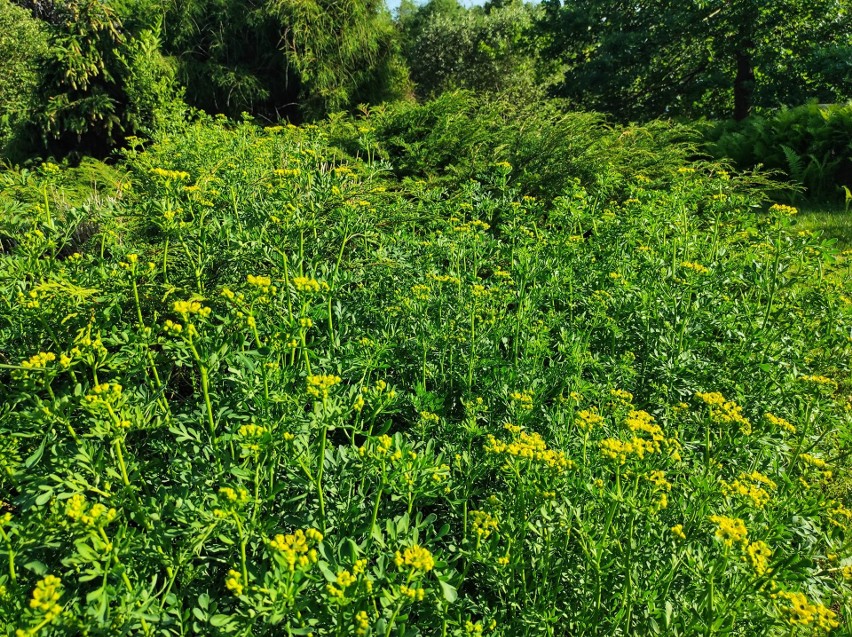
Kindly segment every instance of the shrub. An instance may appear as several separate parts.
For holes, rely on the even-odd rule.
[[[14,150],[9,147],[17,136],[22,134],[22,129],[36,105],[37,90],[42,79],[41,72],[48,49],[48,35],[46,29],[24,9],[12,4],[7,0],[0,0],[0,155],[7,155]]]
[[[741,122],[730,121],[711,126],[706,131],[709,152],[718,158],[730,158],[737,167],[744,169],[760,166],[766,169],[777,171],[781,176],[802,186],[808,197],[816,200],[843,199],[843,187],[852,188],[852,103],[829,105],[812,103],[804,106],[753,116]]]

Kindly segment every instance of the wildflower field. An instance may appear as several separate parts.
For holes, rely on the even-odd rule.
[[[484,149],[473,161],[427,154],[431,139],[454,120],[414,122],[419,112],[406,119],[378,115],[296,128],[204,121],[137,147],[98,175],[51,165],[0,172],[0,634],[22,636],[122,635],[363,636],[532,635],[852,635],[852,378],[852,268],[831,240],[797,228],[796,209],[770,202],[760,175],[733,175],[717,164],[697,161],[653,127],[609,130],[578,116],[576,130],[598,131],[586,147],[535,146],[538,129],[489,147],[486,133],[461,145]]]

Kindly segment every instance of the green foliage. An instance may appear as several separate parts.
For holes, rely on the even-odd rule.
[[[645,119],[662,116],[746,117],[753,106],[771,107],[799,105],[810,99],[832,101],[849,99],[849,66],[844,54],[852,44],[851,14],[848,0],[784,0],[780,2],[703,0],[676,2],[633,3],[620,0],[546,0],[541,29],[550,42],[546,55],[564,61],[568,70],[559,93],[579,104],[613,114],[622,119]]]
[[[408,90],[407,72],[401,57],[397,36],[388,12],[380,0],[272,2],[258,4],[244,1],[188,0],[167,5],[165,21],[166,50],[180,61],[180,70],[190,103],[210,112],[238,116],[245,111],[272,121],[285,117],[316,117],[330,111],[353,108],[360,103],[375,103],[404,96]]]
[[[130,135],[150,135],[166,119],[180,115],[181,107],[173,70],[159,52],[157,31],[146,29],[130,33],[122,23],[121,17],[111,5],[100,0],[70,0],[48,5],[33,4],[32,9],[42,20],[50,38],[50,47],[45,59],[38,89],[38,99],[28,119],[31,127],[41,139],[41,149],[52,153],[103,156]]]
[[[607,129],[586,115],[593,166],[618,184],[562,182],[558,196],[537,199],[530,188],[556,193],[495,152],[493,138],[512,129],[493,115],[475,130],[474,150],[458,161],[467,168],[454,174],[446,154],[418,171],[403,149],[383,156],[375,134],[395,120],[398,132],[428,144],[451,138],[454,102],[463,121],[489,113],[458,94],[426,107],[301,128],[200,121],[125,156],[129,180],[98,199],[63,196],[78,179],[55,166],[0,173],[0,202],[15,213],[0,215],[0,380],[5,392],[0,408],[0,631],[52,637],[78,635],[476,635],[733,635],[843,634],[852,631],[849,482],[852,299],[839,272],[851,255],[796,227],[792,208],[765,207],[751,180],[656,149],[658,127]],[[551,121],[543,118],[514,124],[519,129]],[[605,146],[612,152],[614,167],[604,166]],[[568,140],[555,150],[573,158]]]
[[[844,200],[844,188],[852,187],[852,103],[841,105],[820,105],[812,103],[798,108],[787,109],[752,117],[742,122],[723,122],[709,127],[706,131],[709,152],[717,157],[729,158],[741,169],[759,166],[776,171],[783,177],[803,186],[805,194],[812,200]]]
[[[46,30],[23,9],[12,4],[7,0],[0,0],[0,155],[6,155],[13,150],[8,148],[22,132],[21,127],[27,120],[28,114],[36,106],[36,93],[40,80],[40,70],[48,49],[48,42]]]
[[[425,179],[438,186],[460,188],[471,179],[486,181],[494,177],[496,162],[508,162],[513,168],[513,179],[524,192],[551,201],[579,183],[596,197],[608,197],[623,191],[627,179],[637,174],[653,177],[669,173],[696,152],[691,142],[697,135],[690,128],[657,121],[642,127],[612,127],[598,114],[564,111],[559,103],[551,101],[522,101],[506,98],[486,99],[469,92],[446,93],[427,104],[399,104],[375,111],[363,120],[335,119],[328,127],[333,140],[351,154],[365,156],[377,155],[387,160],[395,175],[401,178]]]
[[[530,34],[537,10],[534,6],[521,3],[512,3],[486,12],[481,9],[464,10],[457,5],[442,9],[432,2],[422,6],[415,15],[401,14],[400,23],[404,31],[406,57],[418,95],[425,98],[434,97],[447,90],[464,89],[494,93],[512,91],[518,94],[536,92],[536,54]]]

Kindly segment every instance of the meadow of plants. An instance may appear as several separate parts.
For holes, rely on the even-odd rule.
[[[796,224],[796,209],[766,200],[766,179],[698,160],[671,125],[608,128],[596,116],[540,114],[523,118],[466,111],[456,95],[440,105],[410,106],[302,126],[269,127],[206,118],[126,151],[120,163],[4,170],[0,180],[0,632],[17,637],[67,635],[435,635],[852,635],[852,503],[850,497],[852,306],[848,252]]]

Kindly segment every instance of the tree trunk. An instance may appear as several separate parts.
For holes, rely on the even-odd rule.
[[[734,83],[734,119],[738,121],[745,119],[751,113],[753,100],[754,86],[754,70],[752,62],[751,47],[747,45],[736,52],[737,71]]]

